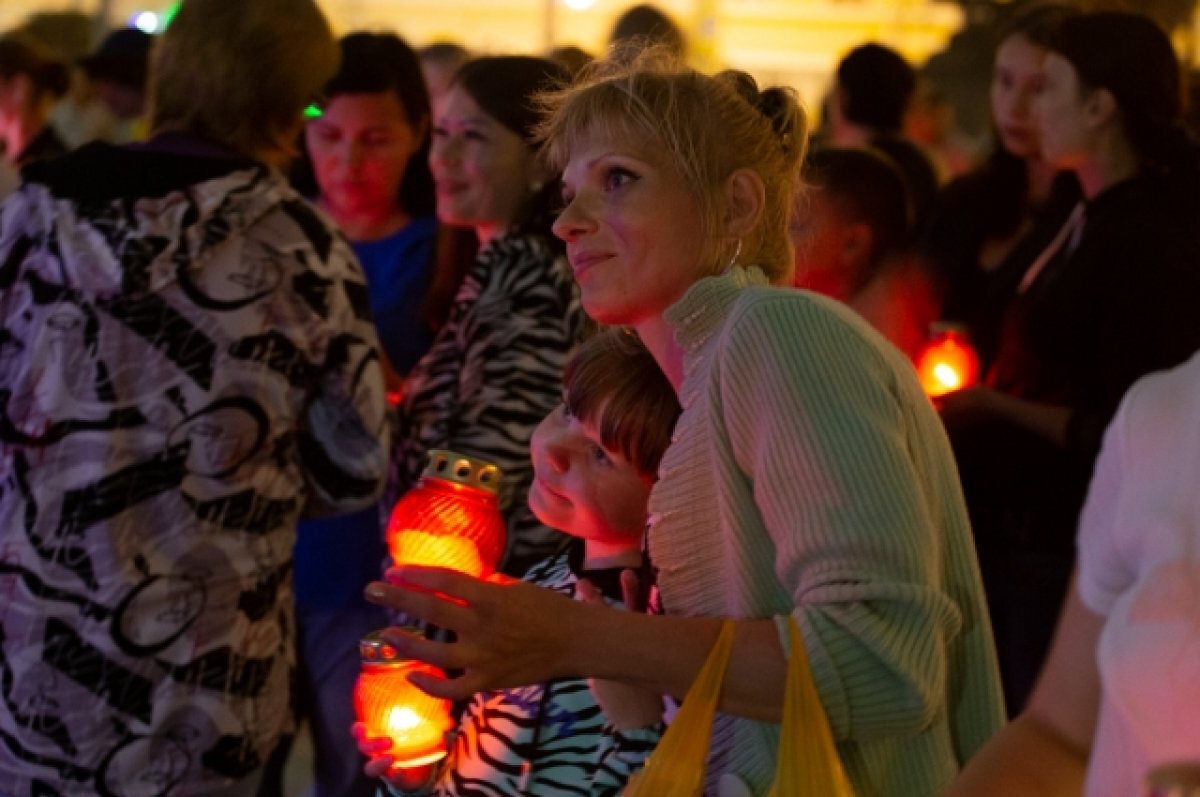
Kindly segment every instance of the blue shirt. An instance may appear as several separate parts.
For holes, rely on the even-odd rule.
[[[384,239],[366,242],[350,242],[366,274],[372,314],[381,344],[392,366],[401,374],[406,374],[432,345],[434,331],[420,318],[420,308],[429,287],[432,268],[430,263],[438,226],[436,217],[429,216],[416,218],[398,232]]]

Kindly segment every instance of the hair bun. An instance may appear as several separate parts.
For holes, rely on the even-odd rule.
[[[753,77],[745,72],[737,70],[727,70],[720,73],[715,77],[732,87],[746,102],[757,110],[770,124],[773,131],[785,149],[792,147],[794,134],[800,118],[798,98],[794,90],[784,87],[771,87],[760,91],[757,83]]]
[[[785,87],[770,87],[758,94],[755,106],[771,124],[772,129],[779,138],[782,145],[786,148],[791,146],[799,117],[798,100],[794,91]]]

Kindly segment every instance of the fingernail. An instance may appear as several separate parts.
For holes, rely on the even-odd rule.
[[[377,582],[371,582],[366,588],[365,593],[368,598],[383,598],[385,595],[385,586]]]

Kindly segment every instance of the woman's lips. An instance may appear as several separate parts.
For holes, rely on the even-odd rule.
[[[610,258],[610,254],[593,252],[573,253],[568,252],[568,259],[577,278],[596,264]]]

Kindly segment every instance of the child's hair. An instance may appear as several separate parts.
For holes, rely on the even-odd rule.
[[[680,408],[674,389],[638,336],[627,328],[607,326],[583,342],[572,354],[564,372],[564,400],[572,415],[584,422],[595,425],[606,448],[618,452],[645,477],[652,478],[669,443]]]

